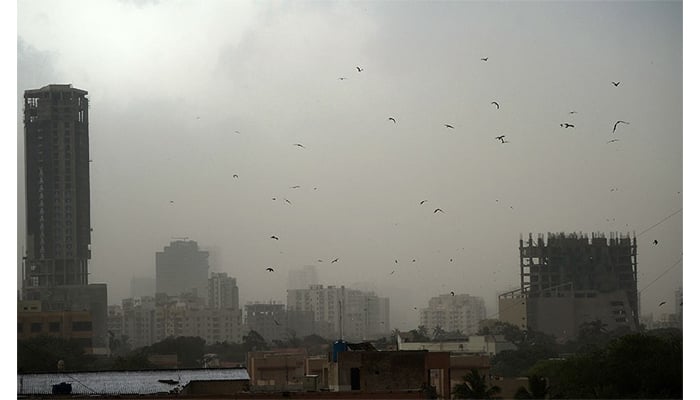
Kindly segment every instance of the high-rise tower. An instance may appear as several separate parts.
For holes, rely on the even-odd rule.
[[[40,89],[26,90],[24,94],[26,212],[26,256],[24,264],[23,288],[31,296],[33,290],[63,285],[88,285],[88,261],[90,257],[90,197],[89,174],[88,107],[87,91],[61,84],[46,86]]]

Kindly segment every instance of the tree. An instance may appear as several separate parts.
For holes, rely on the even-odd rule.
[[[91,360],[84,352],[83,347],[78,341],[65,339],[57,337],[44,335],[24,340],[18,340],[17,349],[17,364],[19,372],[55,372],[58,368],[59,359],[63,361],[63,368],[68,371],[83,370],[87,370]]]
[[[528,377],[528,388],[522,387],[524,386],[519,387],[514,396],[515,399],[545,399],[549,391],[546,378],[536,375],[532,375]]]
[[[169,337],[159,342],[153,344],[146,349],[148,354],[176,354],[178,358],[178,363],[180,367],[191,368],[201,367],[201,359],[204,353],[205,341],[202,337],[187,337],[181,336],[179,337]]]
[[[269,347],[264,338],[256,330],[251,330],[248,334],[243,337],[243,344],[246,351],[260,351],[269,350]]]
[[[438,341],[442,339],[446,332],[440,325],[436,325],[433,330],[433,340]]]
[[[501,391],[500,387],[496,386],[488,387],[485,375],[481,375],[476,368],[472,368],[468,374],[463,377],[464,383],[455,385],[453,389],[453,399],[491,399]]]

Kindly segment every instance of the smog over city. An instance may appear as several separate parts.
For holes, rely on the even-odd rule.
[[[156,277],[156,253],[178,240],[194,241],[209,254],[209,272],[224,272],[237,280],[240,303],[287,303],[288,272],[315,265],[319,283],[369,291],[390,300],[390,329],[414,330],[430,298],[453,293],[484,298],[487,318],[498,318],[498,295],[521,287],[520,239],[557,234],[636,238],[639,315],[674,313],[674,292],[683,287],[683,89],[682,2],[299,2],[102,0],[98,1],[19,1],[17,7],[17,290],[22,288],[22,258],[26,251],[24,91],[60,84],[86,91],[89,102],[89,190],[90,236],[89,283],[105,283],[110,306],[130,297],[131,279]]]

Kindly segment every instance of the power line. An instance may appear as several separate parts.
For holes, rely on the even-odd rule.
[[[638,293],[640,293],[658,280],[676,266],[682,262],[682,257],[663,272],[652,281],[643,288],[638,291]]]
[[[644,230],[636,236],[640,236],[659,225],[673,216],[677,214],[683,210],[683,208],[680,208],[680,209],[674,212],[661,220],[648,228]]]

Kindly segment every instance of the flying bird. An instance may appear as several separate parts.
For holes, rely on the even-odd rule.
[[[484,61],[484,62],[488,61],[488,57],[485,57],[480,59],[482,60],[480,61]]]
[[[616,142],[621,140],[619,139],[613,139],[608,141],[607,142],[607,143],[611,143]]]
[[[333,260],[332,259],[331,263],[335,263],[338,262],[339,258],[337,258]]]
[[[577,111],[570,111],[569,114],[573,114],[577,113]]]
[[[275,240],[279,240],[279,238],[274,235],[273,235],[271,236],[270,237],[270,238]]]
[[[301,148],[305,148],[305,146],[299,143],[295,143],[294,146],[301,147]]]
[[[619,123],[629,124],[630,123],[625,121],[619,120],[617,121],[616,121],[614,125],[612,133],[613,132],[614,134]]]
[[[667,303],[665,302],[667,301],[661,301],[663,302],[659,303],[659,307]]]
[[[395,273],[395,270],[391,270],[393,271],[389,274],[391,275]]]
[[[237,174],[233,174],[233,178],[238,178],[239,176]]]
[[[174,201],[172,200],[169,201],[170,204],[174,204]]]
[[[656,245],[658,245],[659,241],[658,243],[658,240],[654,239],[656,240],[653,240],[653,244]]]
[[[453,296],[455,296],[455,295],[454,291],[452,291],[449,293]]]
[[[268,272],[274,272],[274,269],[270,267],[267,267],[266,270]]]
[[[234,133],[240,134],[240,131],[236,130],[235,129]]]
[[[365,70],[359,66],[356,67],[356,68],[358,72],[361,72]]]
[[[611,82],[615,87],[619,86],[619,85],[621,82],[622,81],[614,82],[615,81]]]
[[[489,104],[492,104],[496,105],[497,109],[500,109],[500,107],[498,103],[494,101],[493,101]]]
[[[395,118],[391,117],[389,117],[388,120],[393,121],[395,124],[396,122]]]
[[[275,319],[273,319],[274,323],[278,326],[281,324]]]
[[[413,259],[412,262],[416,262],[416,259]]]
[[[348,78],[343,77],[339,77],[338,80],[342,80],[341,81],[346,79]]]
[[[453,126],[449,124],[444,124],[445,127],[449,128],[454,129],[454,126]]]
[[[398,260],[396,259],[395,258],[395,263],[398,264]]]
[[[422,200],[420,203],[420,205],[422,205],[428,201],[429,200]]]
[[[572,124],[567,123],[563,123],[559,125],[564,128],[571,128],[569,127],[573,128],[575,126]]]
[[[323,262],[323,260],[321,259],[317,259],[317,262]]]
[[[506,143],[505,139],[505,135],[501,135],[494,138],[497,140],[500,140],[501,142],[502,143]]]
[[[434,211],[434,213],[441,212],[441,213],[445,213],[442,209],[438,208],[437,207]]]
[[[289,200],[285,198],[284,201],[289,204],[291,205],[292,204]]]
[[[298,185],[294,185],[294,186],[289,187],[292,189],[300,188],[302,186]]]

